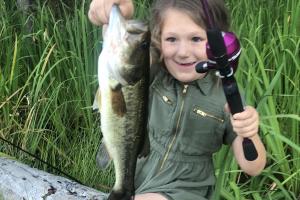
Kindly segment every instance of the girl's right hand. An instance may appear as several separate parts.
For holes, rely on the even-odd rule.
[[[88,13],[88,16],[91,22],[96,25],[100,25],[107,24],[109,20],[109,16],[111,8],[113,4],[118,4],[120,8],[122,15],[126,18],[131,18],[133,14],[134,10],[134,6],[132,0],[92,0]]]

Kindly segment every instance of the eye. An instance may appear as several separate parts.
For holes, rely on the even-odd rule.
[[[196,36],[194,37],[192,37],[192,41],[195,42],[200,42],[204,40],[203,38]]]
[[[176,38],[174,37],[168,37],[164,40],[170,42],[175,42],[176,40]]]

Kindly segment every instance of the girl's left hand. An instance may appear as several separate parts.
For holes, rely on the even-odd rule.
[[[254,136],[258,133],[259,123],[259,117],[258,113],[255,108],[254,108],[251,106],[246,106],[244,111],[240,113],[237,113],[232,116],[231,117],[231,122],[233,129],[237,135],[242,136],[240,137],[246,138],[244,137],[250,138]],[[228,106],[226,103],[225,108],[225,110],[228,111]]]

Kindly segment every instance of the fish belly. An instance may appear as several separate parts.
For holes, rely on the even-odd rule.
[[[129,197],[134,195],[134,177],[137,157],[139,148],[141,144],[142,136],[144,133],[142,129],[143,110],[144,106],[141,100],[142,96],[140,94],[141,90],[137,83],[136,87],[128,86],[122,88],[126,105],[126,113],[122,115],[114,112],[113,104],[115,103],[113,92],[112,90],[103,91],[102,102],[103,107],[101,109],[101,129],[103,134],[103,138],[110,156],[113,160],[116,180],[112,191],[110,200],[119,199],[126,196]]]

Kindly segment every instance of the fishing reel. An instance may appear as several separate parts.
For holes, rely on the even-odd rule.
[[[212,69],[217,70],[217,74],[221,79],[224,93],[231,112],[233,114],[245,111],[244,110],[243,105],[241,98],[236,80],[234,76],[236,70],[238,65],[238,61],[241,51],[240,44],[237,38],[234,33],[228,32],[222,32],[215,24],[212,17],[209,12],[208,0],[201,0],[208,23],[207,36],[206,52],[208,57],[208,61],[198,63],[195,68],[198,73],[204,73]],[[248,161],[252,161],[257,159],[258,155],[257,151],[254,145],[252,140],[248,138],[243,138],[242,147],[243,145],[243,152],[245,157]]]
[[[222,35],[224,42],[226,50],[226,55],[228,59],[228,63],[224,66],[218,66],[217,61],[217,59],[213,54],[210,46],[209,43],[206,43],[206,52],[208,59],[207,61],[203,61],[198,63],[196,66],[196,71],[199,73],[205,73],[212,69],[217,70],[215,74],[222,78],[225,76],[231,76],[236,72],[238,65],[239,57],[241,53],[241,49],[239,41],[234,33],[230,32],[222,32]]]

